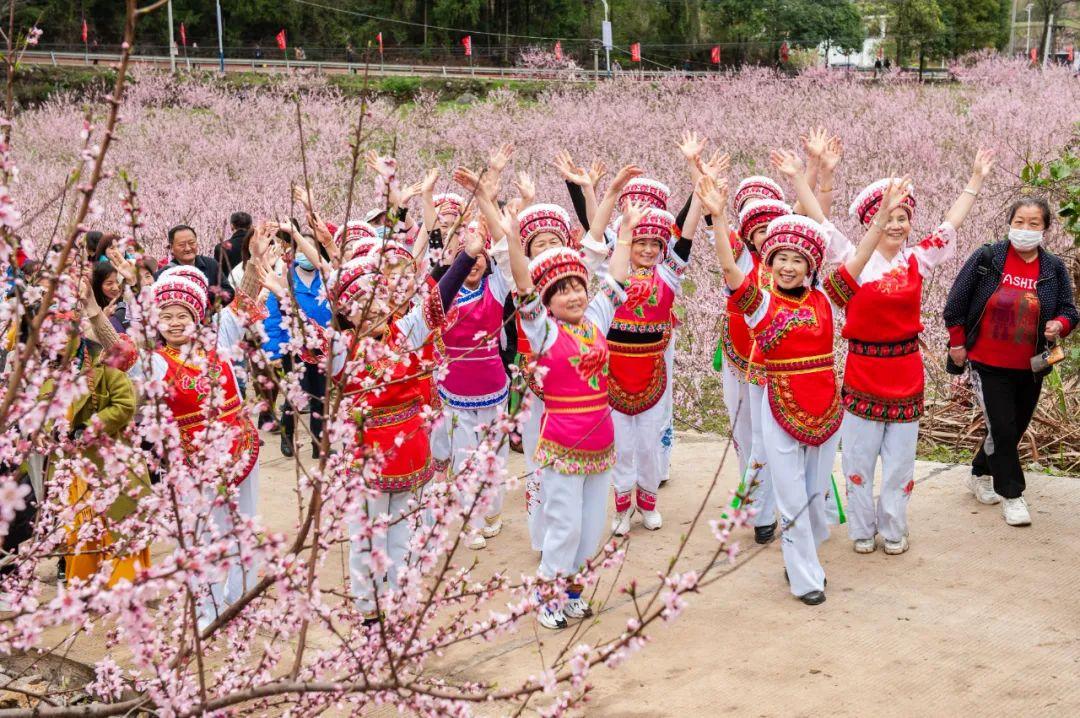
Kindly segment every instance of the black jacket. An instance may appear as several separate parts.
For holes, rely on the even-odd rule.
[[[201,271],[206,278],[211,295],[210,300],[211,304],[227,305],[232,301],[235,291],[228,278],[228,273],[223,271],[218,262],[211,258],[203,255],[197,255],[194,262],[194,266]],[[179,264],[174,260],[154,274],[156,279],[166,269]]]
[[[1002,280],[1009,243],[1006,239],[979,248],[968,258],[951,287],[943,313],[946,326],[950,334],[950,344],[956,346],[962,337],[965,348],[971,349],[978,335],[980,322],[986,305]],[[1040,305],[1037,352],[1045,351],[1046,341],[1043,334],[1047,321],[1064,318],[1068,323],[1062,336],[1068,334],[1080,321],[1069,274],[1064,262],[1056,255],[1039,247],[1039,277],[1035,285]]]
[[[233,268],[240,265],[242,258],[242,254],[243,238],[248,230],[239,230],[234,232],[230,238],[216,245],[213,251],[213,258],[220,266],[226,276],[231,272]]]

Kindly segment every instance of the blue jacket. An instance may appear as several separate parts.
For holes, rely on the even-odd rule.
[[[946,326],[949,330],[951,346],[962,345],[969,349],[973,346],[978,335],[980,322],[986,305],[1002,281],[1009,242],[1005,239],[979,248],[968,258],[951,287],[943,313]],[[1063,337],[1073,330],[1080,321],[1068,270],[1065,264],[1057,255],[1039,247],[1039,277],[1035,285],[1040,305],[1037,352],[1045,351],[1046,341],[1043,333],[1047,322],[1056,319],[1064,321]]]
[[[297,304],[302,314],[324,327],[329,324],[331,317],[330,307],[324,298],[320,300],[319,295],[322,284],[321,278],[317,272],[310,287],[305,285],[300,279],[294,265],[291,271],[291,281]],[[273,361],[281,358],[280,345],[288,341],[288,333],[282,321],[279,299],[272,293],[267,297],[266,306],[268,315],[263,322],[263,328],[268,338],[262,347]]]

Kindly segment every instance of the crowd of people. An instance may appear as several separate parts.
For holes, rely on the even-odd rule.
[[[728,311],[718,336],[716,356],[742,481],[737,494],[751,506],[757,543],[779,540],[791,593],[810,606],[825,601],[826,573],[817,552],[841,510],[833,463],[840,446],[849,535],[856,553],[909,551],[908,501],[914,486],[915,453],[924,402],[923,283],[955,251],[956,236],[994,166],[993,151],[978,151],[966,183],[937,227],[912,243],[917,197],[909,177],[879,178],[858,191],[850,209],[863,234],[852,242],[830,221],[841,142],[818,127],[803,137],[804,155],[778,149],[769,158],[779,180],[759,175],[728,183],[729,159],[691,132],[678,144],[690,178],[679,206],[668,187],[631,164],[619,169],[599,196],[604,163],[581,167],[564,151],[552,163],[568,188],[571,212],[553,200],[537,203],[531,178],[518,172],[507,192],[502,184],[514,147],[495,147],[485,168],[454,170],[458,191],[437,193],[438,170],[402,188],[392,158],[368,156],[368,166],[382,179],[388,201],[359,219],[328,222],[309,189],[293,190],[307,221],[255,221],[243,211],[231,215],[232,235],[204,257],[195,228],[180,224],[167,231],[169,256],[157,262],[111,235],[85,234],[88,281],[82,293],[83,330],[69,353],[89,373],[92,392],[71,407],[73,429],[101,420],[112,437],[133,424],[139,399],[133,387],[154,379],[170,388],[161,398],[178,426],[184,451],[192,453],[211,421],[231,428],[229,503],[212,516],[219,529],[258,514],[261,429],[279,433],[281,454],[293,458],[301,446],[297,415],[307,412],[312,457],[345,449],[354,455],[378,497],[364,503],[368,518],[404,516],[419,496],[446,497],[436,490],[482,457],[504,470],[511,447],[524,453],[527,528],[541,578],[569,580],[567,595],[543,605],[537,620],[551,630],[593,613],[576,578],[607,537],[635,531],[663,529],[660,486],[667,480],[673,439],[676,309],[696,239],[703,236],[720,263]],[[987,436],[972,464],[971,491],[983,504],[1001,503],[1009,525],[1029,525],[1018,445],[1035,409],[1043,378],[1060,353],[1060,342],[1080,321],[1065,264],[1041,244],[1052,214],[1042,199],[1025,198],[1008,211],[1007,237],[976,249],[952,284],[945,313],[950,370],[969,371],[987,423]],[[374,593],[407,561],[412,523],[397,520],[379,540],[390,566],[377,576],[371,540],[351,524],[349,574],[353,599],[369,624],[379,620]],[[108,535],[89,547],[75,527],[61,571],[65,580],[84,579],[111,562],[110,583],[135,579],[150,556],[110,554]],[[505,487],[501,478],[458,500],[467,508],[466,545],[479,551],[501,534]],[[206,626],[245,589],[242,569],[237,565],[204,595],[197,619]],[[338,385],[355,434],[341,447],[325,431],[328,387]],[[143,295],[156,304],[156,342],[140,343],[127,336]],[[101,517],[84,508],[75,521],[123,521],[135,502],[124,496]],[[4,544],[12,552],[33,528],[17,521]],[[204,347],[192,338],[207,323],[216,326],[216,346]],[[285,376],[299,375],[303,401],[279,389]],[[838,368],[835,324],[848,348]],[[374,352],[358,338],[374,337],[386,350]],[[204,377],[224,389],[212,402]],[[138,475],[131,479],[148,491],[155,477]],[[230,360],[236,346],[247,346],[245,362]],[[74,484],[72,503],[87,490]]]

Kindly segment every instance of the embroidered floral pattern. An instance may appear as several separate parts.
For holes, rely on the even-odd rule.
[[[883,399],[851,388],[845,384],[842,390],[842,401],[844,409],[855,415],[868,420],[877,421],[903,423],[918,421],[924,413],[924,396],[922,392],[913,396],[894,399]]]
[[[845,267],[840,267],[839,269],[829,274],[822,288],[833,303],[840,308],[846,307],[853,297],[858,289],[858,285],[850,276]]]
[[[920,351],[918,336],[898,342],[891,342],[877,343],[863,342],[853,339],[849,340],[849,353],[864,356],[888,358],[910,355]]]
[[[840,407],[839,396],[834,395],[831,402],[821,414],[812,413],[800,405],[791,385],[790,376],[783,374],[769,374],[768,400],[774,417],[780,425],[790,436],[803,443],[813,446],[820,446],[839,429],[842,418]]]
[[[613,444],[607,448],[593,451],[562,446],[548,439],[541,438],[534,455],[534,460],[537,466],[550,466],[558,473],[565,475],[581,475],[598,474],[613,468],[615,461],[615,453]]]
[[[569,357],[569,363],[576,368],[578,376],[588,384],[591,389],[600,390],[600,376],[607,377],[609,373],[609,353],[606,346],[595,344],[591,346],[584,344],[579,344],[580,354],[576,357]]]
[[[793,308],[785,307],[778,310],[770,322],[756,336],[756,340],[763,353],[767,354],[773,350],[788,333],[800,326],[814,327],[818,324],[814,312],[810,307],[800,306]]]

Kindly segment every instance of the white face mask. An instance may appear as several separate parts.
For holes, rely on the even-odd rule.
[[[1008,237],[1013,247],[1018,251],[1024,252],[1033,250],[1040,246],[1043,240],[1044,232],[1040,230],[1028,230],[1017,228],[1010,228]]]

